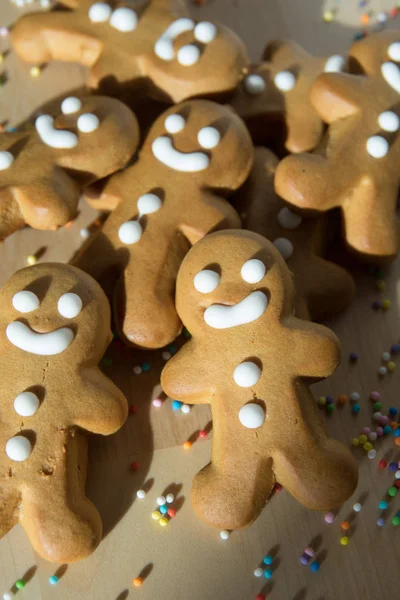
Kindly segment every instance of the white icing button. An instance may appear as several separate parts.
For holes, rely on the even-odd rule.
[[[168,133],[173,134],[177,133],[185,128],[185,120],[181,115],[177,114],[172,114],[167,117],[164,124],[166,129]]]
[[[150,214],[155,212],[159,210],[162,205],[162,201],[157,195],[150,193],[141,196],[138,200],[137,205],[140,215]]]
[[[374,158],[381,158],[387,155],[389,148],[389,144],[386,139],[380,136],[376,135],[371,137],[367,141],[367,150],[368,154]]]
[[[194,20],[187,18],[180,18],[173,22],[164,32],[155,44],[154,49],[156,55],[163,60],[171,61],[175,55],[172,41],[182,33],[194,29],[195,25]]]
[[[341,72],[343,69],[345,65],[345,59],[343,56],[337,55],[333,55],[327,60],[325,64],[324,71],[328,73],[331,72]]]
[[[194,36],[196,40],[204,44],[208,44],[215,39],[217,32],[217,28],[213,23],[209,22],[199,22],[195,27],[194,32]]]
[[[219,132],[216,128],[212,127],[204,127],[199,131],[198,136],[198,141],[201,146],[206,149],[210,149],[214,148],[219,144],[221,137]]]
[[[184,66],[190,66],[194,64],[199,60],[200,56],[200,51],[198,47],[191,44],[184,46],[180,48],[177,54],[177,59],[180,64]]]
[[[81,109],[82,105],[82,103],[80,99],[76,97],[69,97],[64,99],[61,105],[61,110],[63,114],[72,114],[77,112]]]
[[[0,151],[0,171],[3,170],[8,169],[11,165],[13,163],[14,159],[13,155],[10,152],[6,151]]]
[[[110,6],[105,2],[97,2],[90,7],[88,14],[91,22],[95,23],[104,22],[108,20],[111,14],[112,10]]]
[[[263,93],[265,89],[266,85],[264,79],[260,75],[256,74],[250,74],[245,77],[243,84],[246,92],[251,95],[259,95]]]
[[[391,111],[385,111],[379,115],[378,120],[379,125],[384,131],[391,132],[395,132],[399,130],[400,124],[400,120],[397,114]]]
[[[12,299],[12,304],[15,310],[22,313],[26,313],[30,312],[39,308],[40,302],[37,296],[32,292],[27,290],[23,290],[15,294]]]
[[[234,375],[234,379],[237,385],[241,387],[247,388],[256,385],[259,380],[261,376],[261,369],[254,362],[248,361],[242,363],[235,368]]]
[[[273,243],[284,259],[286,260],[292,256],[294,250],[293,245],[287,238],[277,238]]]
[[[214,271],[205,269],[196,274],[193,281],[195,289],[201,293],[207,294],[211,292],[216,289],[220,282],[220,275]]]
[[[398,93],[400,93],[400,72],[399,67],[394,63],[390,62],[386,62],[382,64],[381,69],[382,74],[386,82]]]
[[[78,137],[72,132],[64,130],[59,130],[54,127],[54,119],[49,115],[41,115],[36,119],[35,126],[38,134],[43,142],[48,146],[59,149],[69,149],[75,147],[78,143]]]
[[[60,315],[66,318],[70,319],[75,317],[81,312],[83,304],[81,298],[77,294],[73,293],[66,293],[59,298],[58,305],[58,311]]]
[[[254,291],[241,301],[234,305],[229,306],[225,305],[214,304],[208,307],[204,313],[204,320],[209,326],[215,329],[226,329],[250,323],[255,321],[263,315],[267,308],[268,304],[268,298],[262,291]]]
[[[391,59],[397,62],[400,62],[400,42],[394,42],[389,46],[388,50],[388,54]]]
[[[252,429],[258,428],[264,424],[265,418],[265,414],[264,409],[259,405],[254,403],[250,403],[245,405],[240,409],[239,414],[239,419],[242,425],[247,428]]]
[[[17,462],[21,462],[27,459],[31,453],[32,449],[31,443],[26,437],[22,436],[16,436],[7,441],[6,447],[6,453],[8,457],[12,460]]]
[[[138,221],[128,221],[121,225],[118,231],[118,235],[121,242],[128,245],[136,243],[140,239],[142,235],[142,227]]]
[[[84,133],[90,133],[94,131],[98,128],[100,123],[99,118],[95,115],[90,113],[86,113],[79,116],[77,123],[78,130]]]
[[[277,88],[282,91],[285,92],[291,91],[294,87],[296,83],[295,75],[289,71],[284,71],[277,73],[274,79],[274,82]]]
[[[115,10],[112,14],[109,22],[111,26],[119,31],[124,32],[131,32],[135,30],[137,25],[138,19],[135,11],[127,7],[120,7]]]
[[[248,283],[257,283],[262,280],[265,274],[266,268],[264,264],[261,260],[257,259],[252,259],[243,264],[241,269],[241,273],[242,279]]]
[[[27,391],[23,392],[16,397],[14,401],[14,408],[17,413],[18,414],[23,417],[29,417],[34,415],[37,411],[40,403],[38,397],[32,392]]]
[[[296,229],[300,225],[302,221],[302,217],[291,210],[287,207],[283,207],[279,212],[277,218],[279,225],[284,228],[290,230]]]
[[[47,356],[60,354],[68,348],[74,339],[74,332],[69,328],[63,328],[47,333],[40,334],[35,332],[22,322],[16,321],[8,325],[6,329],[6,335],[10,343],[16,347],[26,352],[31,353],[36,355]]]

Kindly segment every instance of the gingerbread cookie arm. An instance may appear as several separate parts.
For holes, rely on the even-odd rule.
[[[117,250],[111,240],[103,231],[100,231],[91,238],[86,243],[70,263],[89,274],[100,283],[107,296],[111,297],[123,261],[123,257],[119,255]]]
[[[353,115],[360,110],[360,96],[366,92],[363,89],[366,83],[366,79],[361,76],[357,76],[345,73],[324,73],[317,78],[310,90],[310,100],[322,119],[329,124],[337,120]]]
[[[337,336],[329,329],[321,325],[300,320],[290,316],[285,323],[287,328],[286,333],[289,337],[290,343],[293,348],[293,360],[294,372],[300,377],[305,377],[315,379],[321,379],[327,377],[333,373],[337,367],[340,361],[340,345]]]
[[[193,246],[196,243],[205,235],[217,229],[237,229],[241,228],[241,223],[240,218],[235,209],[230,205],[228,201],[211,193],[203,192],[201,203],[194,203],[188,207],[186,211],[181,214],[181,221],[180,230]]]

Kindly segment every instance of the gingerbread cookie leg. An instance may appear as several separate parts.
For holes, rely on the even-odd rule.
[[[43,472],[41,479],[37,481],[36,486],[25,489],[23,493],[20,514],[20,521],[37,553],[44,558],[52,562],[73,562],[83,559],[92,553],[101,540],[102,526],[99,514],[94,505],[85,497],[82,482],[85,476],[86,450],[85,440],[77,433],[68,432],[65,447],[60,447],[56,459],[58,470],[54,471]]]

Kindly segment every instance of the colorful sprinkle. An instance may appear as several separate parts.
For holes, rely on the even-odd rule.
[[[183,403],[177,400],[173,400],[171,404],[173,410],[176,411],[180,410]]]
[[[376,523],[379,527],[383,527],[385,524],[385,520],[381,517],[377,519]]]
[[[25,583],[22,579],[15,581],[15,587],[19,590],[23,589],[25,587]]]
[[[273,573],[271,569],[268,569],[264,570],[264,577],[267,579],[271,579],[273,575]]]
[[[223,540],[228,540],[228,539],[230,535],[229,531],[225,530],[222,530],[220,533],[220,538]]]
[[[137,498],[140,499],[144,499],[146,495],[145,491],[143,489],[139,489],[136,493]]]
[[[343,536],[340,540],[341,545],[346,546],[349,544],[349,537],[347,536]]]
[[[56,575],[51,575],[49,578],[49,584],[52,585],[56,585],[58,583],[59,579]]]
[[[266,555],[263,560],[264,564],[268,566],[270,566],[273,562],[273,556],[269,555]]]
[[[353,506],[353,511],[357,513],[358,513],[362,510],[362,506],[361,503],[355,503]]]
[[[329,513],[326,513],[324,519],[327,524],[331,524],[333,523],[335,519],[335,515],[331,512],[327,512]]]
[[[310,570],[313,572],[318,572],[320,568],[320,563],[316,561],[314,561],[310,566]]]
[[[133,585],[136,587],[141,587],[143,583],[143,579],[141,577],[137,577],[133,579]]]

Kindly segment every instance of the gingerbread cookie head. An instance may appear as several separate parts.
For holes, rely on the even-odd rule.
[[[79,62],[90,67],[90,83],[92,87],[103,88],[108,93],[119,93],[124,88],[139,89],[145,86],[155,96],[165,101],[178,102],[193,96],[214,95],[228,92],[234,89],[241,78],[247,62],[246,49],[240,39],[226,27],[209,22],[197,22],[187,16],[185,5],[179,0],[150,0],[136,10],[112,0],[105,2],[96,2],[92,0],[62,0],[61,5],[69,7],[70,11],[64,12],[57,6],[47,14],[27,15],[18,21],[13,31],[13,42],[17,53],[28,62],[40,63],[54,59]]]
[[[20,132],[0,134],[0,240],[26,224],[38,229],[56,229],[65,224],[75,215],[80,194],[84,187],[100,178],[105,177],[124,166],[133,154],[139,142],[139,133],[136,118],[126,106],[115,99],[94,96],[86,98],[68,97],[61,102],[58,113],[38,115],[35,125]]]
[[[341,445],[328,437],[319,418],[318,409],[309,389],[310,382],[326,377],[334,371],[339,361],[339,343],[333,332],[319,325],[300,320],[293,316],[295,295],[292,277],[277,249],[262,236],[246,231],[218,231],[207,236],[191,249],[183,262],[178,276],[176,300],[178,313],[193,336],[165,366],[161,381],[164,391],[172,397],[190,403],[211,403],[213,419],[213,445],[211,462],[193,479],[192,500],[195,512],[206,522],[223,529],[238,529],[251,523],[263,509],[276,481],[280,482],[293,496],[309,508],[324,509],[338,505],[352,494],[357,483],[357,467],[350,453]]]

